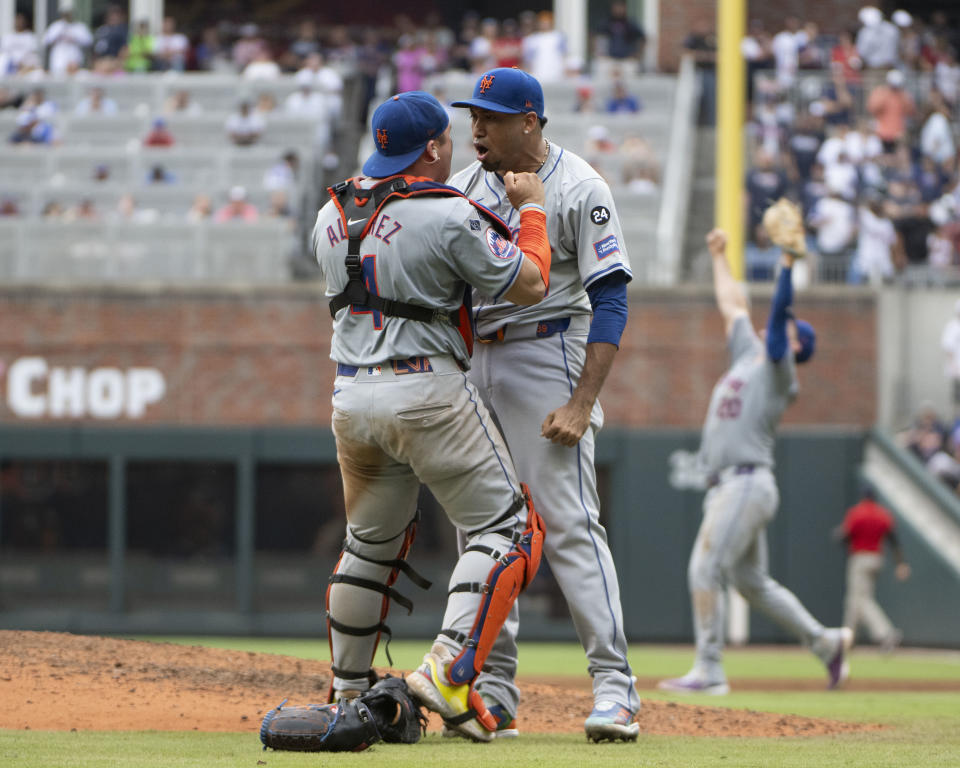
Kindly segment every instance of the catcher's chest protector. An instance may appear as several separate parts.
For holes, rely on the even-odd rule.
[[[344,261],[349,280],[343,291],[329,301],[331,317],[346,306],[362,307],[364,311],[372,309],[388,316],[402,317],[422,322],[447,322],[457,328],[466,343],[468,354],[472,355],[473,347],[472,292],[470,286],[465,287],[463,304],[458,310],[448,313],[438,309],[382,297],[371,293],[363,278],[360,246],[383,207],[392,201],[425,195],[461,197],[471,203],[496,231],[509,241],[512,237],[508,226],[493,212],[468,198],[452,187],[416,177],[395,176],[386,179],[369,189],[360,188],[356,179],[349,179],[329,188],[328,192],[339,210],[342,230],[347,234],[348,254]]]

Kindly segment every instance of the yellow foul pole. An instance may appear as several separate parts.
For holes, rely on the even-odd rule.
[[[744,224],[743,195],[744,161],[743,153],[744,141],[743,132],[745,112],[745,65],[740,46],[746,30],[746,0],[717,0],[717,119],[716,142],[716,196],[715,205],[716,225],[726,231],[728,239],[727,253],[733,275],[742,281],[744,274]]]

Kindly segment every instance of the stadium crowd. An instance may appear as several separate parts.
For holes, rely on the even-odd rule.
[[[418,25],[401,13],[390,28],[321,25],[312,20],[265,30],[252,23],[223,22],[184,34],[173,17],[165,17],[160,30],[151,30],[148,21],[127,19],[124,7],[112,4],[92,29],[75,17],[69,5],[63,5],[59,16],[44,30],[33,30],[26,14],[16,14],[15,29],[0,39],[0,115],[16,113],[6,142],[32,152],[32,147],[73,146],[70,118],[120,115],[126,110],[111,96],[110,85],[128,76],[152,72],[203,72],[239,77],[250,97],[242,97],[223,121],[221,134],[208,136],[211,147],[225,140],[232,147],[260,146],[269,134],[273,115],[310,120],[318,126],[312,145],[299,153],[319,157],[322,169],[337,166],[333,142],[339,122],[364,124],[370,101],[378,94],[422,88],[431,76],[454,69],[476,72],[495,66],[522,65],[546,82],[583,70],[583,64],[567,58],[564,35],[554,28],[552,14],[527,11],[501,22],[466,12],[457,32],[443,25],[435,13]],[[290,148],[266,170],[256,196],[228,178],[219,189],[202,190],[179,215],[194,223],[203,219],[249,221],[262,217],[296,217],[309,160]],[[641,70],[645,33],[627,14],[624,2],[616,2],[595,32],[596,66],[610,78],[597,104],[593,103],[594,88],[584,77],[577,111],[602,113],[637,112],[643,107],[620,78]],[[66,202],[52,189],[34,206],[0,187],[0,216],[41,216],[45,218],[138,221],[154,221],[162,213],[137,203],[137,188],[126,190],[104,211],[90,198]],[[169,91],[162,105],[150,105],[149,131],[131,139],[150,149],[182,146],[170,119],[220,113],[185,87]],[[638,135],[624,145],[623,182],[635,190],[655,188],[659,169]],[[56,103],[43,87],[49,78],[85,83],[83,98],[73,103]],[[620,174],[619,163],[611,162],[620,148],[594,141],[594,161],[605,174]],[[152,159],[142,185],[178,185],[178,175]],[[343,115],[344,79],[358,78],[362,93],[356,115]],[[105,163],[91,159],[88,179],[103,185],[123,181]],[[280,76],[293,76],[298,87],[288,94],[274,87]],[[211,200],[224,201],[218,210]]]
[[[944,12],[936,12],[926,21],[901,10],[887,18],[874,6],[860,10],[856,29],[826,31],[793,17],[785,19],[783,29],[768,32],[760,22],[752,22],[742,46],[748,69],[750,167],[745,180],[749,276],[753,279],[770,279],[777,258],[759,219],[769,201],[785,195],[802,204],[809,229],[809,243],[820,279],[879,284],[919,266],[927,279],[940,279],[960,261],[960,181],[957,171],[957,121],[960,104],[960,36]]]

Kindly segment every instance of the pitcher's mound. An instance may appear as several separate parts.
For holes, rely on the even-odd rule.
[[[323,703],[329,682],[329,663],[268,654],[57,633],[14,631],[0,631],[0,728],[44,730],[190,730],[258,733],[262,715],[288,697],[291,704]],[[839,722],[797,716],[658,701],[644,700],[638,719],[642,733],[740,737],[807,736],[882,729],[881,725]],[[584,687],[521,681],[523,702],[518,724],[522,733],[582,733],[582,720],[592,707],[592,695]],[[432,717],[429,730],[440,730],[439,719]]]

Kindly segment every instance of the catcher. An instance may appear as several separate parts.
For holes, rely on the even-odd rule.
[[[692,670],[682,677],[659,682],[659,689],[684,693],[726,694],[729,688],[722,664],[725,586],[732,584],[752,606],[803,641],[826,666],[829,689],[840,685],[848,675],[846,656],[853,637],[849,628],[826,628],[809,613],[794,594],[769,576],[765,528],[774,518],[780,500],[773,472],[775,431],[782,414],[798,393],[796,365],[809,361],[815,348],[814,328],[791,315],[793,262],[805,254],[801,214],[791,202],[782,199],[765,212],[764,221],[772,240],[782,249],[781,265],[764,340],[751,327],[745,290],[731,275],[726,258],[726,234],[717,228],[708,234],[707,243],[712,259],[716,301],[724,320],[732,366],[714,387],[702,435],[700,458],[708,473],[703,519],[692,552],[688,570],[696,643],[696,657]]]

